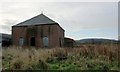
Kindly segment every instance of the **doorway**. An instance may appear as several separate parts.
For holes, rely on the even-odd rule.
[[[30,44],[31,46],[35,46],[35,37],[31,37],[30,42]]]

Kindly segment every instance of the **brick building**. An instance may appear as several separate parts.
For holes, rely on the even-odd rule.
[[[70,38],[66,38],[65,36],[64,41],[64,47],[74,47],[75,43],[76,42],[72,39]]]
[[[28,46],[43,47],[60,47],[64,45],[64,29],[56,22],[52,20],[43,14],[41,14],[25,21],[20,23],[13,26],[12,27],[12,44],[16,46]]]

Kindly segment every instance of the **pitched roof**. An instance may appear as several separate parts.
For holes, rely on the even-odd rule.
[[[52,20],[43,14],[41,14],[39,15],[27,20],[16,25],[13,26],[22,26],[35,25],[48,24],[53,24],[54,23],[55,25],[56,22]]]

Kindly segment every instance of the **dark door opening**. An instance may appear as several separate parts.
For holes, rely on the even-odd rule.
[[[31,46],[35,46],[35,37],[31,37],[30,44]]]

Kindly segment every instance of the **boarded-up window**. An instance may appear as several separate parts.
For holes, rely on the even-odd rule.
[[[48,42],[49,44],[48,37],[46,36],[44,37],[43,38],[43,45],[44,47],[48,47]]]
[[[21,37],[19,40],[19,46],[23,46],[24,44],[24,39]]]

